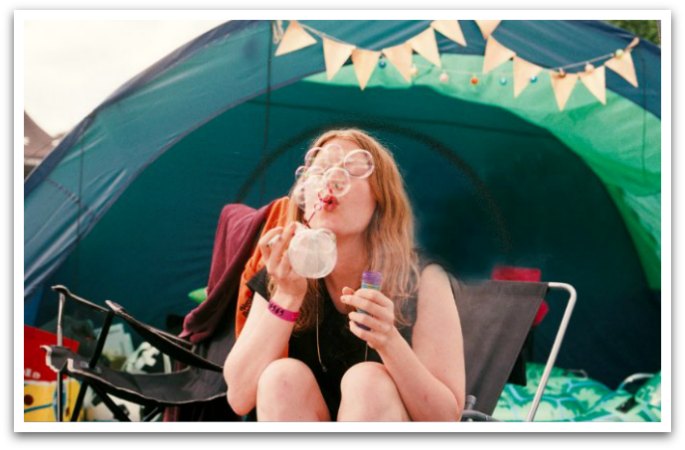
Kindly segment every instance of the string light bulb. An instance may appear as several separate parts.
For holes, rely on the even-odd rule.
[[[416,77],[418,73],[418,69],[416,65],[414,64],[413,63],[410,69],[410,74],[412,77]]]
[[[448,72],[443,71],[440,76],[439,79],[440,82],[444,84],[445,82],[446,84],[449,80],[449,75],[446,73]]]

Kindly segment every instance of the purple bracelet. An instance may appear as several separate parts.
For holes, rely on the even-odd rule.
[[[268,303],[268,310],[273,314],[283,320],[290,322],[296,322],[299,316],[299,312],[296,312],[285,309],[278,305],[271,299]]]

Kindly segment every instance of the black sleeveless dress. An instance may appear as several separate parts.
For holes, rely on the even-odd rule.
[[[304,362],[312,371],[317,381],[329,410],[332,420],[336,420],[341,399],[340,382],[345,372],[355,364],[365,361],[381,362],[381,358],[374,349],[367,348],[366,342],[360,339],[350,331],[348,316],[338,311],[329,295],[323,280],[319,280],[319,290],[324,302],[319,311],[319,345],[321,356],[321,362],[317,355],[316,328],[293,333],[289,341],[288,356]],[[401,335],[411,346],[413,326],[416,320],[416,307],[417,299],[413,297],[406,302],[403,312],[410,326],[399,328]],[[268,276],[266,269],[262,269],[246,284],[250,289],[268,300]],[[422,270],[426,264],[420,264]]]

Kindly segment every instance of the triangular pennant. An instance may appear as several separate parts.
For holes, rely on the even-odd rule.
[[[531,78],[538,75],[542,69],[541,67],[529,62],[517,56],[514,56],[513,61],[514,94],[514,97],[518,97],[523,90],[527,87],[531,80]]]
[[[306,47],[315,44],[317,41],[303,29],[297,21],[291,21],[276,51],[275,55],[280,56]]]
[[[562,74],[558,72],[550,72],[550,78],[556,101],[560,110],[563,110],[574,88],[578,78],[578,74]]]
[[[636,74],[630,50],[621,52],[623,53],[619,56],[615,56],[605,62],[605,66],[611,69],[626,80],[629,83],[635,87],[639,86],[638,85]]]
[[[604,65],[599,67],[595,68],[589,72],[581,73],[579,75],[581,81],[587,88],[602,104],[606,104],[606,94],[605,71]]]
[[[487,41],[485,51],[483,69],[483,73],[486,74],[493,69],[515,56],[515,52],[505,47],[494,39],[491,36]]]
[[[428,28],[423,32],[416,36],[408,40],[412,48],[419,54],[438,67],[441,67],[441,62],[436,40],[434,31],[432,28]]]
[[[395,66],[402,76],[407,82],[411,81],[412,50],[411,46],[407,41],[403,44],[383,49],[382,52],[389,61]]]
[[[366,86],[376,66],[382,52],[365,50],[356,48],[352,52],[351,56],[355,72],[361,88],[363,90]]]
[[[323,37],[323,47],[326,70],[328,80],[331,80],[344,64],[350,56],[355,46],[353,45],[339,42]]]
[[[630,44],[627,47],[627,49],[631,49],[635,47],[639,44],[640,40],[639,37],[634,37]]]
[[[501,20],[477,20],[475,21],[479,28],[483,36],[483,38],[487,40],[501,22]]]
[[[454,41],[463,46],[467,45],[462,31],[458,21],[456,20],[436,20],[431,23],[431,27],[439,32],[448,38]]]

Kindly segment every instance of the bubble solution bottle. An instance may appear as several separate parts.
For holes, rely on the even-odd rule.
[[[379,272],[365,271],[362,276],[361,288],[377,290],[380,290],[382,281],[382,273]],[[369,328],[361,324],[356,324],[363,329],[368,331]],[[365,314],[369,314],[363,310],[358,308],[357,311]]]

